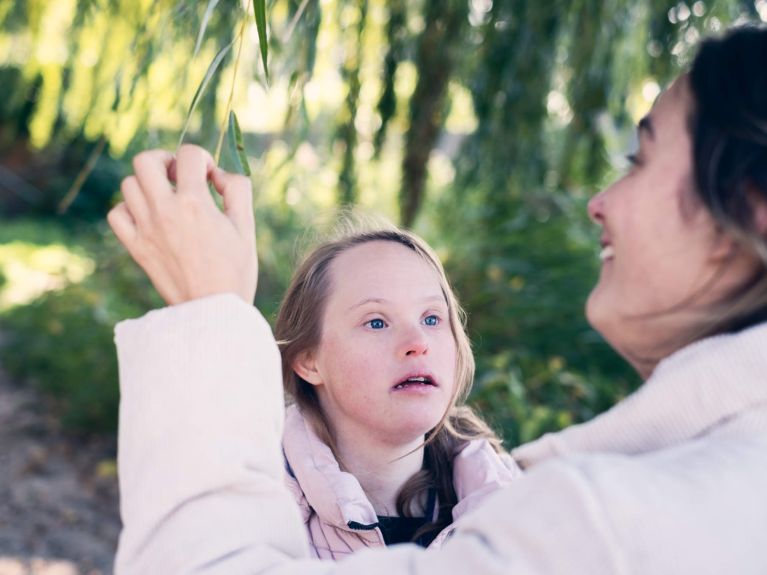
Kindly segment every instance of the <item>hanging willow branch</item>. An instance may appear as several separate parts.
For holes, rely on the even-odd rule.
[[[456,56],[455,38],[460,37],[462,29],[467,24],[467,3],[455,0],[442,0],[428,3],[425,26],[418,40],[416,62],[418,81],[410,103],[410,127],[406,139],[406,147],[402,165],[403,177],[400,195],[400,223],[406,227],[412,226],[423,200],[427,174],[428,160],[444,120],[446,93]]]
[[[377,108],[381,121],[380,127],[376,133],[374,141],[375,156],[378,157],[386,137],[387,129],[390,121],[396,113],[397,103],[395,84],[396,73],[400,63],[404,57],[406,45],[407,27],[407,5],[405,0],[390,0],[389,5],[389,19],[386,29],[386,36],[388,43],[384,64],[383,79],[383,89]]]
[[[234,154],[233,161],[241,173],[249,173],[242,137],[236,115],[232,110],[232,104],[249,17],[251,2],[248,0],[237,34],[230,43],[220,50],[211,63],[191,102],[179,140],[179,146],[182,142],[189,126],[192,115],[212,78],[218,70],[234,43],[238,42],[237,50],[232,73],[232,80],[224,111],[224,118],[221,125],[216,147],[213,155],[215,162],[219,162],[225,138],[228,132]],[[268,83],[269,75],[267,58],[268,54],[268,42],[266,30],[267,22],[265,0],[254,0],[253,4],[255,20],[259,38],[260,52],[265,75]],[[212,14],[218,4],[219,0],[209,0],[205,10],[197,37],[194,53],[196,54],[199,50]]]
[[[357,10],[357,24],[350,33],[355,35],[351,38],[347,37],[346,54],[341,76],[347,83],[347,93],[341,119],[341,123],[337,132],[337,140],[341,145],[343,154],[342,165],[339,177],[339,205],[350,205],[356,202],[356,181],[354,153],[357,145],[357,131],[355,123],[359,101],[360,85],[360,72],[362,56],[363,37],[367,16],[368,0],[360,0]]]
[[[238,35],[239,41],[239,45],[233,68],[231,86],[225,109],[224,119],[221,126],[220,133],[214,156],[215,162],[218,163],[219,161],[227,126],[230,122],[230,114],[232,107],[232,103],[236,82],[238,69],[243,46],[244,42],[246,26],[246,21],[244,18]],[[249,4],[245,11],[249,10]],[[233,119],[236,121],[236,117]]]

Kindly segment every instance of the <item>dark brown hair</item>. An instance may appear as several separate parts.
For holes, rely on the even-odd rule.
[[[741,248],[753,253],[760,264],[754,276],[709,313],[698,337],[739,330],[767,320],[767,241],[754,220],[754,202],[767,203],[767,29],[763,26],[745,26],[732,29],[723,38],[706,40],[701,45],[689,71],[689,84],[694,103],[690,119],[690,128],[693,145],[694,187],[698,196],[720,227],[738,240]]]

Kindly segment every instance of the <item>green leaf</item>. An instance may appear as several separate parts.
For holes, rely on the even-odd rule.
[[[209,0],[207,7],[202,20],[195,47],[193,58],[197,55],[200,49],[204,35],[206,29],[210,18],[219,0]]]
[[[231,157],[235,165],[236,171],[241,174],[247,176],[251,175],[248,161],[238,120],[234,111],[230,111],[227,141]]]
[[[256,24],[259,38],[260,50],[266,78],[268,83],[269,75],[267,63],[268,50],[266,14],[266,7],[265,0],[254,0],[254,8]]]
[[[197,89],[190,105],[181,135],[179,139],[179,147],[182,143],[186,133],[193,113],[199,101],[211,79],[219,67],[226,55],[233,45],[234,40],[221,49],[211,63],[202,81]]]

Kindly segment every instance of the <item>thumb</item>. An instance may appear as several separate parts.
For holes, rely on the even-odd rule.
[[[238,230],[249,237],[255,238],[255,226],[253,210],[253,193],[251,180],[247,177],[227,172],[219,168],[214,168],[211,172],[211,180],[218,193],[222,196],[224,203],[224,210],[227,216]]]

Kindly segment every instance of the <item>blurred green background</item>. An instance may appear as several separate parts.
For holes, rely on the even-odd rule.
[[[672,2],[656,0],[275,0],[268,2],[270,82],[265,82],[255,25],[240,1],[31,0],[0,3],[0,331],[0,362],[17,380],[45,391],[68,428],[97,435],[115,432],[118,395],[112,328],[119,319],[138,316],[162,303],[148,282],[112,236],[103,220],[137,151],[149,147],[176,148],[195,93],[217,53],[232,40],[247,18],[242,62],[234,75],[234,49],[227,52],[193,112],[185,139],[214,150],[234,77],[233,106],[242,127],[255,189],[261,268],[257,305],[272,318],[302,246],[338,207],[353,205],[378,212],[424,236],[439,252],[467,312],[479,368],[472,400],[512,445],[595,415],[625,395],[639,382],[633,373],[583,320],[583,303],[598,274],[598,237],[584,210],[589,197],[625,169],[623,156],[632,151],[635,125],[662,88],[688,63],[698,39],[737,22],[767,20],[767,0]]]

